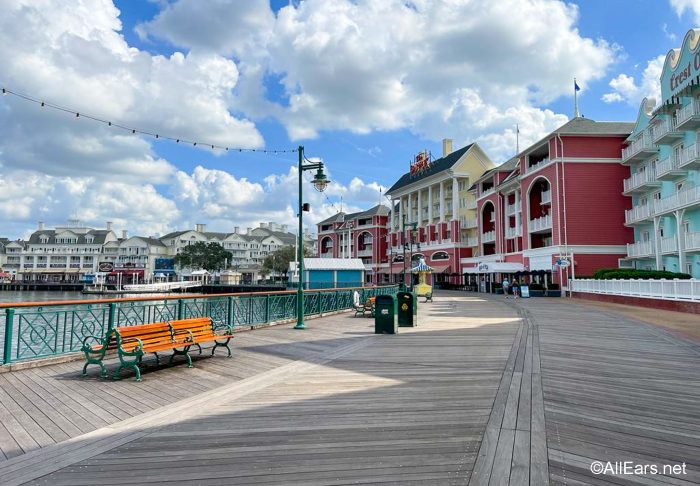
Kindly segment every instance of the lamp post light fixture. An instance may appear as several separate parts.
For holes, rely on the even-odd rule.
[[[304,146],[298,146],[298,234],[297,257],[298,286],[297,291],[297,323],[293,329],[305,329],[304,316],[304,293],[303,274],[304,270],[303,261],[304,256],[303,233],[303,211],[309,211],[309,205],[303,203],[303,171],[316,170],[312,183],[317,191],[322,192],[327,188],[329,181],[324,171],[324,164],[320,161],[312,161],[304,157]]]

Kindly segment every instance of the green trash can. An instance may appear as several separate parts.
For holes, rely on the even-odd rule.
[[[397,301],[395,295],[381,295],[376,297],[375,306],[375,334],[396,334],[398,330],[398,322]]]
[[[398,292],[397,296],[398,306],[398,323],[399,327],[416,327],[418,323],[417,320],[417,296],[412,292]]]

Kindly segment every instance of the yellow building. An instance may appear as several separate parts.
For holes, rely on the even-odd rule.
[[[453,152],[451,139],[444,139],[443,144],[443,156],[431,162],[429,154],[424,152],[418,155],[409,172],[403,175],[386,193],[392,200],[389,222],[387,269],[388,279],[396,281],[403,268],[404,242],[409,246],[407,254],[412,253],[414,263],[423,257],[426,263],[434,269],[434,281],[439,282],[448,281],[448,274],[460,274],[460,258],[474,256],[478,247],[476,215],[476,199],[469,189],[472,183],[480,178],[484,172],[493,169],[495,165],[477,143],[472,143]],[[402,239],[403,222],[407,225],[415,223],[417,228],[412,236],[408,230]],[[456,277],[449,281],[459,281]]]

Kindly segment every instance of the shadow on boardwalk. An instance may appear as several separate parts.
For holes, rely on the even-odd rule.
[[[556,299],[507,302],[445,293],[432,304],[421,305],[421,325],[394,336],[373,336],[371,320],[338,315],[310,322],[312,329],[303,333],[280,327],[244,333],[237,338],[235,358],[198,359],[192,371],[179,366],[149,371],[142,383],[76,379],[78,363],[34,370],[35,376],[0,376],[0,392],[12,391],[13,413],[21,403],[45,411],[44,420],[34,409],[18,420],[31,438],[52,423],[59,429],[81,417],[84,432],[55,442],[0,464],[3,485],[35,479],[35,484],[151,484],[180,482],[192,484],[347,484],[352,483],[517,484],[699,484],[700,456],[700,357],[691,345],[656,328]],[[661,476],[594,475],[589,471],[592,460],[663,464],[687,462],[687,475]],[[27,386],[33,383],[47,387],[32,398]],[[40,405],[49,401],[58,406],[50,412]]]

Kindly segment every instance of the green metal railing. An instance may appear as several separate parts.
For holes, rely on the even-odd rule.
[[[79,351],[85,338],[89,336],[104,336],[107,331],[115,327],[198,317],[210,317],[217,326],[247,327],[296,318],[296,291],[282,291],[280,292],[171,297],[157,299],[145,298],[81,301],[0,304],[0,312],[4,312],[5,318],[4,332],[0,331],[0,341],[3,345],[0,355],[2,364],[49,357]],[[358,291],[361,302],[378,295],[393,294],[399,290],[398,286],[305,290],[304,308],[307,316],[352,308],[354,292]]]

